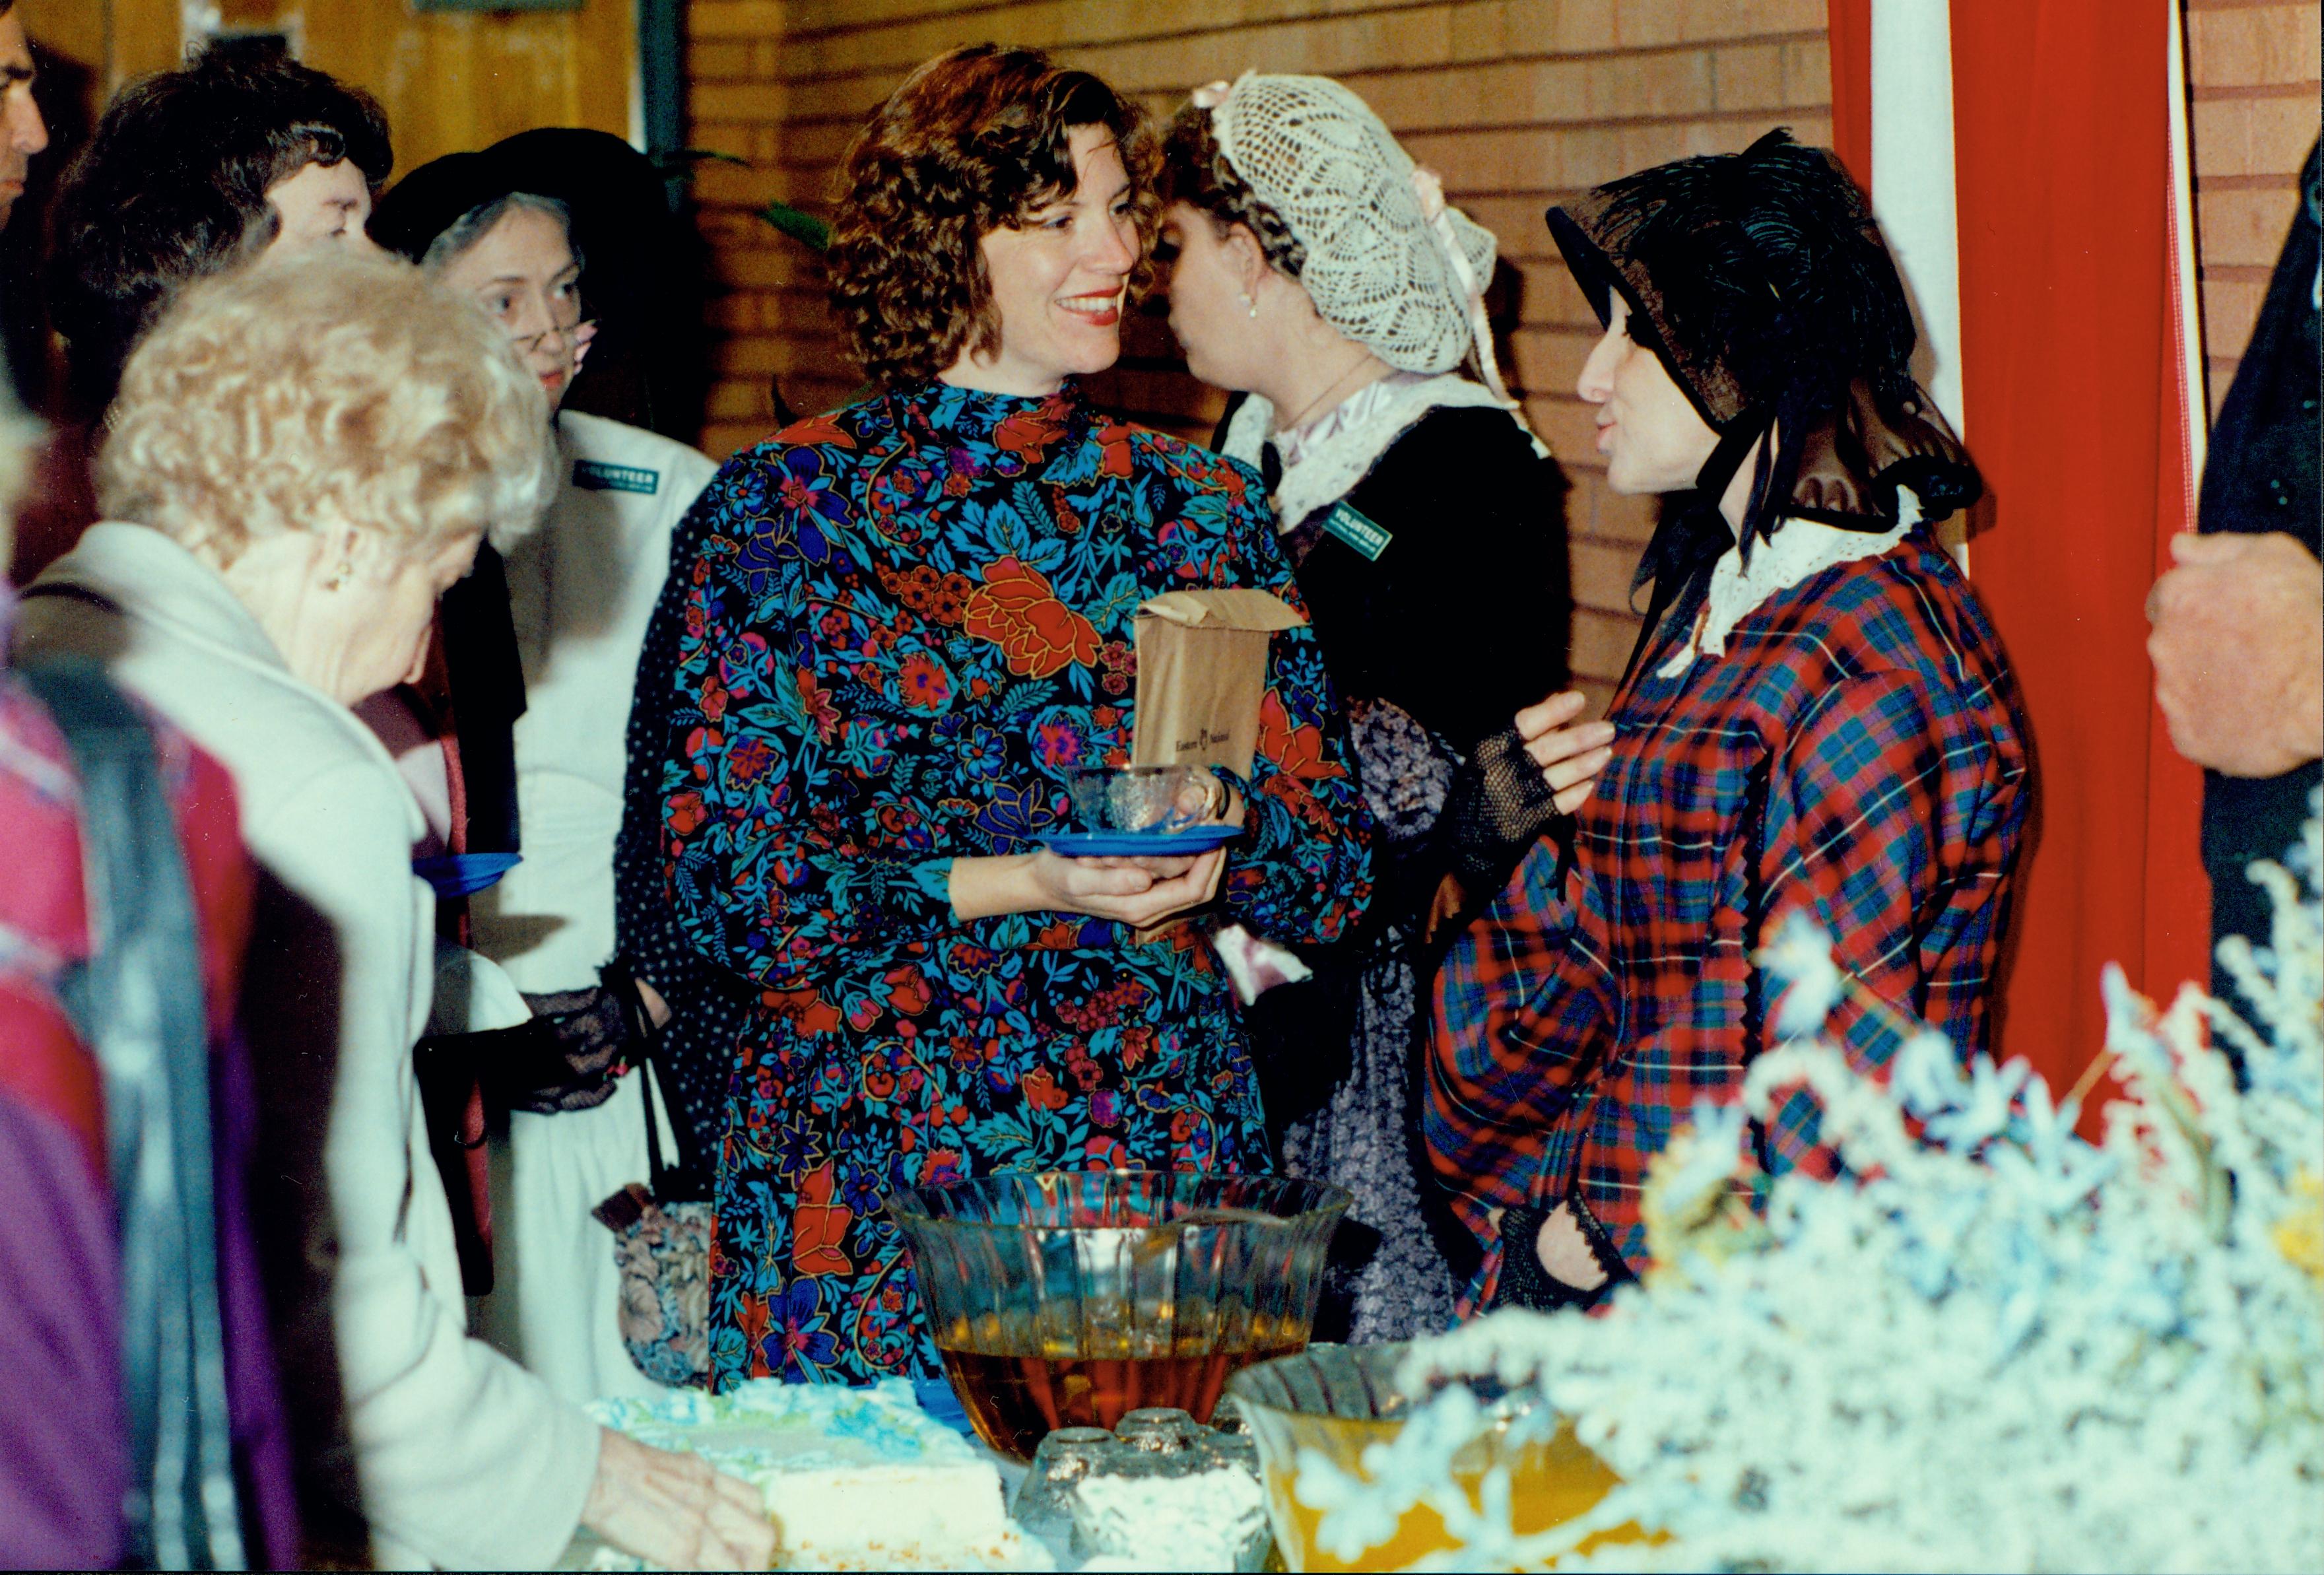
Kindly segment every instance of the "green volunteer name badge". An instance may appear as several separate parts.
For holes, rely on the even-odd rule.
[[[1369,560],[1376,561],[1392,540],[1392,533],[1348,503],[1342,502],[1335,505],[1323,522],[1323,530],[1347,545]]]
[[[659,476],[657,471],[640,467],[621,465],[588,460],[576,461],[573,476],[574,484],[585,490],[618,492],[643,495],[653,495],[659,491]]]

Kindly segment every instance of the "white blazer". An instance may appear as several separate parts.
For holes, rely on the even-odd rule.
[[[542,525],[506,553],[505,567],[528,702],[513,737],[523,860],[494,886],[469,898],[475,958],[458,991],[439,973],[438,1024],[489,1028],[524,1018],[518,990],[536,994],[588,988],[614,948],[613,852],[622,812],[629,704],[647,625],[669,569],[672,531],[717,468],[698,451],[655,434],[592,415],[565,412],[556,423],[563,479]],[[506,1144],[493,1144],[495,1290],[475,1304],[471,1327],[570,1399],[660,1394],[627,1355],[619,1321],[622,1285],[613,1240],[591,1211],[626,1184],[649,1180],[641,1073],[624,1078],[610,1100],[595,1109],[545,1115],[512,1111]],[[504,1003],[499,1017],[483,1015],[495,979]],[[447,1014],[456,995],[469,1009],[465,1022]],[[665,1117],[662,1152],[677,1149]]]
[[[161,533],[135,525],[100,522],[37,582],[18,619],[18,649],[86,652],[228,767],[237,788],[242,834],[261,876],[241,1016],[254,1052],[262,1120],[254,1196],[260,1209],[284,1377],[307,1489],[352,1474],[380,1566],[542,1567],[557,1558],[574,1533],[595,1469],[599,1432],[586,1415],[507,1359],[468,1336],[449,1210],[427,1145],[410,1051],[428,1016],[434,955],[431,895],[409,868],[419,811],[382,744],[347,709],[293,677],[263,630],[216,573]],[[298,1209],[318,1170],[328,1208]],[[285,1253],[281,1213],[298,1216]],[[343,1433],[327,1427],[343,1395]]]
[[[593,415],[567,411],[557,419],[563,480],[543,524],[505,555],[512,617],[523,666],[527,708],[513,730],[524,860],[492,888],[470,899],[474,943],[525,991],[537,993],[587,988],[614,948],[613,854],[622,816],[629,705],[647,624],[670,567],[670,539],[677,524],[718,468],[699,451],[656,434]]]

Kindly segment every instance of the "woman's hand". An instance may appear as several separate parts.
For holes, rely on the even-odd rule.
[[[1092,860],[1066,858],[1047,851],[1035,854],[1029,876],[1050,898],[1041,905],[1058,911],[1077,912],[1146,929],[1175,915],[1204,906],[1215,897],[1223,870],[1225,849],[1220,848],[1195,856]]]
[[[1542,1220],[1530,1245],[1542,1268],[1561,1284],[1587,1294],[1603,1285],[1608,1276],[1568,1204],[1561,1203]],[[1485,1214],[1489,1227],[1500,1232],[1509,1211],[1493,1207]],[[1503,1253],[1526,1250],[1527,1243],[1503,1239]]]
[[[1584,1292],[1593,1291],[1603,1285],[1608,1276],[1592,1252],[1588,1240],[1568,1205],[1562,1203],[1542,1222],[1532,1246],[1544,1269],[1562,1284]]]
[[[1514,723],[1530,758],[1542,769],[1559,812],[1570,815],[1591,796],[1596,778],[1611,758],[1610,743],[1617,732],[1610,723],[1597,722],[1571,725],[1586,706],[1586,698],[1580,691],[1564,691],[1517,713]]]
[[[1070,858],[1045,850],[1028,854],[955,859],[948,886],[954,912],[963,920],[1020,912],[1050,911],[1090,916],[1146,930],[1173,916],[1207,905],[1216,897],[1225,861],[1224,847],[1196,855]],[[1190,797],[1177,806],[1179,813],[1211,823],[1242,827],[1248,806],[1232,781],[1220,778],[1225,799],[1222,809],[1205,796]]]
[[[672,1010],[662,995],[647,981],[638,977],[634,981],[638,995],[652,1027],[659,1029],[667,1026],[672,1015]]]
[[[601,1430],[601,1453],[581,1524],[627,1552],[669,1569],[764,1570],[770,1566],[777,1539],[759,1489],[715,1469],[699,1456],[652,1449],[610,1429]]]
[[[1143,929],[1213,900],[1224,867],[1224,848],[1193,856],[1073,859],[1045,850],[1029,854],[957,859],[952,866],[950,894],[954,910],[964,920],[1018,912],[1051,911],[1085,915]]]

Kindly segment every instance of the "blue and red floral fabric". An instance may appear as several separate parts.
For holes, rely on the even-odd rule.
[[[1040,401],[922,383],[792,427],[730,461],[696,506],[702,556],[675,571],[691,576],[661,778],[664,856],[679,918],[698,948],[761,991],[736,1057],[717,1186],[710,1315],[713,1387],[759,1377],[857,1382],[938,1370],[883,1193],[1008,1169],[1140,1167],[1248,1172],[1271,1169],[1250,1064],[1226,979],[1191,924],[1145,944],[1112,923],[1052,912],[959,921],[947,898],[953,858],[1026,852],[1065,819],[1073,770],[1126,761],[1134,727],[1132,618],[1142,601],[1168,590],[1251,585],[1298,602],[1257,475],[1216,454],[1103,417],[1071,386]],[[1351,924],[1370,898],[1370,829],[1314,636],[1304,627],[1275,637],[1245,832],[1231,847],[1221,901],[1226,916],[1286,941],[1330,940]]]

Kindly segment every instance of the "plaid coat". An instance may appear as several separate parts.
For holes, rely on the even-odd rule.
[[[1575,822],[1573,858],[1543,841],[1483,916],[1456,942],[1438,977],[1426,1140],[1437,1173],[1487,1251],[1472,1293],[1481,1305],[1498,1285],[1499,1258],[1490,1210],[1571,1202],[1599,1243],[1637,1268],[1646,1258],[1639,1197],[1646,1167],[1700,1100],[1723,1103],[1738,1093],[1746,1058],[1747,935],[1755,904],[1769,932],[1784,911],[1804,907],[1835,939],[1839,962],[1884,1000],[1947,1033],[1967,1057],[1987,1045],[1988,1000],[2029,789],[2022,707],[1995,632],[1953,561],[1918,530],[1885,554],[1822,570],[1759,605],[1728,637],[1724,656],[1702,655],[1675,677],[1657,673],[1685,632],[1665,627],[1614,698],[1615,755]],[[1776,1112],[1759,1149],[1768,1168],[1829,1167],[1814,1101],[1802,1090]],[[1828,1028],[1858,1066],[1878,1072],[1900,1043],[1876,1018],[1843,1002]]]

